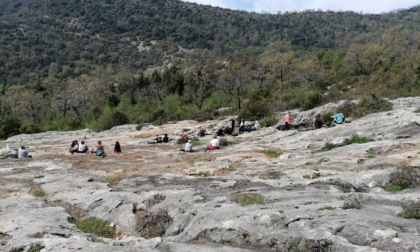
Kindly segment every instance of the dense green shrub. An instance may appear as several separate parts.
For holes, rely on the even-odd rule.
[[[278,118],[274,115],[270,115],[265,117],[260,120],[259,121],[259,122],[261,126],[262,127],[266,127],[266,126],[268,127],[273,126],[277,124],[279,120],[279,118]]]
[[[0,117],[0,139],[5,139],[14,135],[16,135],[20,133],[19,129],[21,126],[21,124],[19,120],[13,117],[5,116],[7,117]]]
[[[369,95],[371,96],[366,96],[362,98],[354,108],[351,114],[355,117],[361,117],[370,114],[379,112],[392,110],[392,103],[384,99],[380,98],[375,95]]]

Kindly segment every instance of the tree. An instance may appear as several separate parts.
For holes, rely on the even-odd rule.
[[[210,96],[217,83],[217,72],[223,67],[223,63],[218,61],[213,53],[207,50],[195,50],[188,55],[185,64],[185,79],[186,89],[192,102],[201,110],[203,106],[204,100]]]

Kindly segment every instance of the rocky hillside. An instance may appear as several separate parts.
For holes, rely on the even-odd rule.
[[[179,152],[183,145],[177,144],[180,132],[196,137],[200,126],[209,132],[229,122],[230,117],[204,122],[182,121],[160,126],[146,126],[138,130],[135,125],[120,126],[104,132],[86,130],[67,132],[51,132],[29,135],[18,135],[0,143],[2,147],[28,145],[32,159],[2,159],[0,169],[0,251],[237,251],[420,251],[420,220],[399,217],[417,206],[420,199],[419,181],[420,129],[420,97],[392,100],[394,110],[366,116],[336,127],[305,131],[279,131],[272,127],[225,138],[228,144],[217,151],[204,151],[212,136],[208,135],[195,140],[195,153]],[[70,155],[67,151],[72,139],[83,139],[92,147],[99,139],[104,143],[108,156],[104,158],[86,154]],[[83,226],[85,220],[106,221],[107,232],[87,233]],[[328,104],[322,107],[301,113],[293,111],[296,122],[316,113],[329,110],[337,104]],[[146,144],[157,134],[167,133],[174,140],[166,144]],[[395,192],[387,191],[402,185],[395,182],[410,179],[408,188]],[[123,153],[119,155],[111,153],[115,140],[121,143]]]

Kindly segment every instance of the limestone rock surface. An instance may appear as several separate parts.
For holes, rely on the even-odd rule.
[[[383,189],[395,170],[420,166],[420,113],[416,112],[420,105],[420,97],[392,100],[393,110],[369,115],[335,127],[304,131],[291,130],[283,131],[270,127],[225,138],[229,144],[216,151],[205,151],[213,135],[197,136],[198,130],[205,129],[209,133],[224,125],[229,125],[233,116],[205,122],[187,121],[172,122],[161,126],[148,125],[140,129],[135,125],[124,125],[99,133],[89,129],[67,132],[50,132],[28,135],[18,135],[0,142],[0,147],[26,145],[33,159],[0,159],[0,251],[240,251],[420,251],[420,220],[400,218],[397,214],[402,211],[401,203],[407,200],[420,201],[420,187],[392,193]],[[105,221],[117,230],[111,238],[82,232],[74,223],[88,217],[95,217]],[[73,139],[84,140],[90,148],[101,140],[108,155],[104,159],[91,154],[69,154],[68,149]],[[295,121],[304,121],[314,114],[330,110],[338,104],[328,104],[322,107],[303,112],[293,111]],[[176,143],[181,133],[197,138],[193,154],[178,151],[185,146]],[[324,148],[326,144],[339,144],[355,135],[369,139],[367,143],[346,145],[328,150]],[[172,140],[165,144],[147,144],[158,135],[168,134]],[[115,141],[121,142],[122,154],[112,152]]]

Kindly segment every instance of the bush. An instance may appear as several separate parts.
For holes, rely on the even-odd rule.
[[[402,203],[402,204],[403,211],[397,215],[404,218],[415,219],[420,219],[420,201],[415,202],[411,201],[406,201]]]
[[[390,174],[390,178],[388,183],[384,185],[384,189],[391,192],[396,192],[401,191],[408,188],[415,188],[420,185],[420,173],[419,168],[410,167],[406,167],[404,168],[400,168],[398,169],[394,172]]]
[[[20,134],[19,128],[21,127],[20,121],[17,119],[13,117],[0,117],[0,139],[6,139],[14,135]]]
[[[76,221],[76,227],[78,227],[82,232],[95,234],[101,236],[109,238],[112,238],[115,234],[115,227],[110,227],[108,223],[108,222],[105,221],[94,217],[90,217],[82,220]]]
[[[261,126],[264,127],[268,126],[268,127],[276,125],[279,120],[275,115],[270,115],[268,116],[263,118],[259,121]]]
[[[370,114],[379,112],[392,110],[392,103],[381,98],[379,98],[375,95],[370,95],[372,96],[366,96],[361,99],[360,99],[359,103],[355,106],[351,114],[355,117],[361,117]]]
[[[45,192],[41,190],[37,190],[33,192],[33,195],[36,197],[41,197],[45,196]]]
[[[129,123],[129,119],[126,115],[107,106],[102,110],[102,112],[97,121],[94,121],[89,124],[88,127],[96,131],[99,131],[111,129],[112,127]]]

